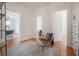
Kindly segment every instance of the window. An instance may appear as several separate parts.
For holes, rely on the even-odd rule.
[[[6,29],[9,30],[11,26],[11,22],[8,16],[6,18]]]
[[[42,29],[42,18],[43,17],[39,16],[37,18],[37,31],[43,30]]]

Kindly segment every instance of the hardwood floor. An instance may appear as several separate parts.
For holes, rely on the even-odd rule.
[[[13,46],[14,44],[14,40],[12,39],[8,39],[7,42],[7,47],[9,48]]]
[[[63,46],[61,42],[55,42],[55,45],[53,45],[57,48],[59,48],[59,52],[61,56],[62,56],[64,52],[61,50],[63,50],[62,46]]]
[[[67,47],[67,56],[76,56],[74,52],[73,48],[69,47]]]
[[[62,57],[63,55],[63,53],[66,52],[67,54],[67,56],[75,56],[75,54],[72,48],[68,47],[67,46],[67,51],[63,51],[65,50],[61,47],[65,46],[61,44],[63,43],[59,42],[55,42],[55,45],[54,46],[58,48],[59,48],[60,54]],[[12,47],[14,45],[14,41],[11,39],[7,41],[7,44],[8,48]],[[28,41],[36,41],[38,39],[34,38],[30,38],[29,40],[24,40],[20,42],[23,43],[24,43]]]

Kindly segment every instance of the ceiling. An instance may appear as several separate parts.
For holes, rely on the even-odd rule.
[[[26,6],[33,7],[39,7],[46,6],[52,3],[53,2],[20,2],[19,4]]]
[[[41,7],[47,6],[51,6],[52,4],[52,6],[61,5],[65,3],[66,2],[59,2],[61,3],[57,2],[21,2],[17,3],[19,2],[15,2],[21,6],[24,6],[26,9],[27,7],[33,9],[31,10],[35,10]]]

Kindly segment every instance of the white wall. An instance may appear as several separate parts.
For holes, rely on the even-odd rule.
[[[47,11],[47,8],[43,7],[44,8],[40,8],[39,11],[37,8],[36,17],[39,16],[43,17],[42,18],[42,26],[43,32],[44,34],[50,32],[52,32],[52,27],[51,29],[52,24],[51,26],[52,23],[50,18],[52,18],[48,15],[50,15],[49,11]]]
[[[36,27],[35,29],[36,26],[35,21],[34,10],[29,9],[31,8],[26,8],[26,7],[16,3],[11,2],[13,3],[7,3],[7,10],[14,11],[14,12],[18,12],[20,15],[20,38],[23,39],[29,36],[35,36],[36,34]]]

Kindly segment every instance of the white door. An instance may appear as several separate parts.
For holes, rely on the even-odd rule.
[[[8,30],[14,30],[13,37],[13,38],[15,42],[15,44],[18,44],[20,39],[20,14],[17,12],[12,11],[8,10],[7,9],[7,14],[6,18],[9,18],[6,20],[10,21],[6,23],[6,25],[10,25],[9,28],[5,28]]]
[[[67,39],[66,40],[67,36],[67,10],[60,10],[62,11],[58,11],[53,14],[53,23],[52,21],[53,28],[52,26],[54,35],[55,41],[55,42],[59,41],[62,42],[62,45],[65,45],[61,47],[64,48],[65,52],[66,55],[66,47],[67,43],[66,45],[67,41],[66,43]]]

